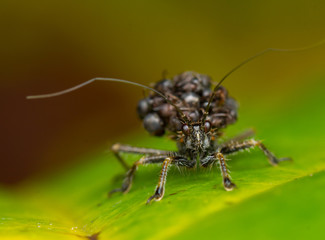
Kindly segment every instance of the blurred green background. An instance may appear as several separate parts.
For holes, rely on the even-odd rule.
[[[144,95],[140,88],[116,83],[96,83],[65,96],[50,99],[27,101],[24,96],[58,91],[75,85],[94,77],[115,77],[147,84],[160,80],[165,69],[169,77],[189,69],[211,75],[216,82],[229,70],[247,57],[268,47],[285,48],[295,48],[309,45],[324,39],[325,1],[199,1],[44,1],[36,0],[24,1],[2,0],[0,4],[0,16],[1,36],[0,40],[1,118],[1,154],[0,183],[5,184],[15,184],[29,177],[43,175],[76,163],[77,157],[93,151],[98,152],[107,150],[110,144],[133,131],[145,133],[135,113],[136,102]],[[312,80],[324,73],[325,45],[308,51],[296,53],[270,53],[250,63],[233,74],[224,84],[241,105],[240,111],[250,108],[261,108],[275,114],[279,104],[289,108],[295,104],[295,99],[305,97],[294,94],[309,85],[324,87],[325,83]],[[308,83],[301,79],[311,79]]]

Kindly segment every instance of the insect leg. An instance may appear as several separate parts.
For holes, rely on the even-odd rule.
[[[130,168],[128,165],[120,155],[119,153],[121,152],[138,154],[155,155],[157,155],[166,154],[170,152],[168,151],[153,149],[144,148],[134,147],[127,145],[122,145],[118,143],[117,143],[113,145],[111,149],[118,160],[126,170],[129,170]]]
[[[255,131],[252,129],[247,129],[247,130],[232,138],[228,140],[227,140],[222,144],[223,146],[226,145],[230,144],[234,142],[240,142],[246,139],[255,135]]]
[[[224,156],[223,155],[221,152],[217,152],[216,155],[217,158],[219,162],[219,164],[223,179],[223,184],[226,191],[232,191],[236,186],[231,180],[230,178],[229,171],[227,168],[227,167]]]
[[[167,175],[169,165],[172,163],[173,159],[172,157],[168,157],[163,161],[162,168],[159,179],[158,184],[155,191],[154,195],[153,195],[147,200],[147,204],[148,204],[154,199],[156,200],[154,201],[159,201],[163,198],[165,190],[165,186]]]
[[[230,178],[229,171],[227,168],[226,162],[224,157],[222,153],[220,152],[218,152],[213,155],[208,156],[202,159],[201,162],[201,166],[204,167],[212,166],[217,160],[222,174],[223,179],[223,183],[225,190],[230,191],[232,191],[236,186],[235,184],[231,182]]]
[[[263,143],[260,142],[262,141],[257,141],[253,139],[252,139],[241,142],[231,142],[221,147],[220,152],[224,154],[228,154],[236,152],[242,150],[250,148],[255,148],[253,147],[258,146],[264,153],[267,157],[271,165],[276,165],[280,162],[282,161],[291,160],[290,158],[276,158],[274,154],[267,149]]]
[[[210,166],[216,162],[216,157],[214,155],[210,155],[200,160],[200,161],[202,167],[206,167]]]
[[[154,199],[155,201],[159,201],[163,198],[165,190],[165,186],[167,175],[168,169],[170,164],[191,168],[195,167],[196,162],[194,161],[189,161],[184,157],[180,156],[174,157],[170,156],[170,157],[165,158],[162,165],[162,168],[157,186],[156,185],[155,193],[147,200],[147,204],[148,204]]]
[[[133,179],[136,171],[139,165],[142,165],[159,163],[163,162],[168,156],[169,155],[158,155],[154,156],[145,156],[143,157],[139,160],[135,162],[134,163],[131,168],[127,171],[126,176],[122,184],[121,188],[115,189],[109,192],[109,196],[114,193],[116,192],[120,192],[127,193],[130,189],[132,185]]]

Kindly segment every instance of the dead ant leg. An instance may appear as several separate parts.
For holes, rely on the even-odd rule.
[[[284,161],[291,160],[291,158],[276,158],[274,154],[267,149],[263,143],[260,142],[262,141],[256,141],[253,139],[249,139],[251,140],[247,140],[240,143],[238,142],[230,142],[225,145],[222,146],[220,150],[221,153],[225,154],[229,154],[242,150],[250,148],[255,148],[253,147],[258,146],[263,152],[267,157],[271,165],[276,166],[279,162]]]
[[[229,171],[228,171],[225,159],[222,153],[218,152],[217,151],[216,156],[219,162],[219,164],[223,179],[223,184],[226,191],[232,191],[236,186],[231,180],[230,178]]]
[[[148,155],[151,154],[155,155],[166,154],[170,151],[159,150],[155,149],[144,148],[134,147],[127,145],[122,145],[118,143],[117,143],[113,145],[111,149],[118,160],[126,170],[129,170],[130,168],[128,165],[120,155],[119,153],[121,152],[139,154],[144,154]]]

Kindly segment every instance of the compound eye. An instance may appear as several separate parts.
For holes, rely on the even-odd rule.
[[[204,126],[204,130],[206,133],[210,131],[211,127],[211,123],[209,121],[205,121]]]
[[[182,126],[182,131],[185,135],[189,135],[190,131],[190,130],[189,126],[185,124],[185,125]]]

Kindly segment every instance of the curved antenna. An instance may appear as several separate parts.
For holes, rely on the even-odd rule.
[[[181,117],[182,119],[185,123],[189,123],[189,120],[186,115],[182,112],[180,108],[178,107],[168,99],[165,95],[158,91],[154,89],[144,85],[134,82],[126,80],[113,78],[108,78],[96,77],[82,83],[73,87],[57,92],[47,94],[26,96],[28,97],[25,98],[30,99],[36,99],[49,98],[58,96],[74,91],[78,89],[94,82],[95,81],[104,81],[119,82],[133,85],[141,87],[150,90],[154,92],[165,99],[168,103],[174,107]]]
[[[209,112],[211,105],[212,101],[216,94],[216,92],[225,79],[231,75],[234,72],[244,65],[248,63],[256,58],[265,54],[269,52],[295,52],[308,50],[319,46],[325,43],[325,39],[323,39],[323,40],[314,44],[305,47],[290,49],[289,49],[268,48],[248,58],[233,68],[226,74],[223,77],[213,90],[213,92],[210,98],[207,106],[204,113],[203,120],[203,122],[206,118]]]

